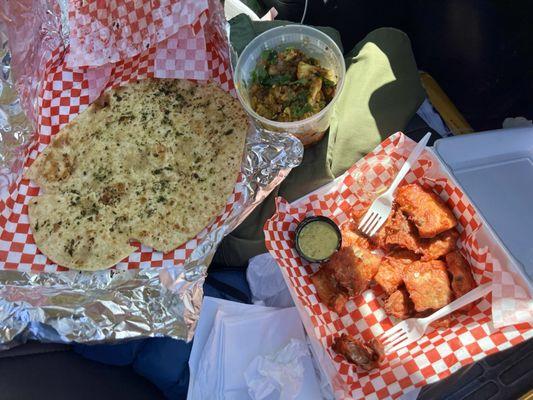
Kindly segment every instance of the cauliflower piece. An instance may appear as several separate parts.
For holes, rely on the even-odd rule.
[[[298,63],[297,70],[297,77],[298,79],[302,79],[309,78],[319,73],[319,67],[314,66],[301,61]]]

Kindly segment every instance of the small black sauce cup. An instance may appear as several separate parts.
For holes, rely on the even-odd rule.
[[[295,233],[295,247],[298,254],[304,259],[310,262],[324,262],[328,260],[341,246],[342,242],[342,237],[341,232],[339,228],[335,222],[331,219],[327,217],[323,216],[310,216],[312,217],[307,217],[300,222],[297,227]],[[306,256],[299,246],[299,237],[300,233],[305,226],[313,222],[324,222],[328,224],[333,227],[336,233],[338,238],[338,242],[334,252],[329,256],[323,259],[316,259]]]

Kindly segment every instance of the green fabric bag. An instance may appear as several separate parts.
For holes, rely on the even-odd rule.
[[[380,28],[370,33],[345,56],[347,71],[344,89],[334,109],[329,132],[322,141],[306,149],[301,165],[291,171],[287,177],[247,218],[244,222],[222,241],[213,260],[221,265],[236,266],[245,265],[249,258],[266,251],[263,232],[264,223],[275,211],[274,198],[280,195],[290,202],[326,184],[344,172],[358,160],[372,150],[384,139],[392,134],[405,128],[425,98],[425,94],[420,82],[418,72],[408,37],[401,31],[391,28]],[[231,19],[231,42],[238,55],[254,37],[269,29],[291,23],[286,21],[256,22],[243,14]],[[339,33],[334,29],[326,27],[316,27],[332,38],[343,49]]]

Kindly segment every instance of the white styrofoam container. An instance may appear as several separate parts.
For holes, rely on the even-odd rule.
[[[488,234],[492,240],[499,244],[502,254],[498,254],[499,258],[504,257],[511,268],[521,277],[532,294],[533,270],[533,127],[490,131],[458,136],[437,140],[434,146],[434,152],[452,177],[469,197],[481,218]]]

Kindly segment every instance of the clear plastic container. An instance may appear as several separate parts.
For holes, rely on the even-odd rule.
[[[265,129],[277,132],[291,133],[300,139],[304,145],[309,145],[321,139],[330,124],[330,120],[334,104],[338,99],[344,85],[345,71],[345,64],[342,52],[331,38],[317,29],[302,25],[287,25],[269,30],[258,36],[248,44],[239,57],[235,70],[234,79],[238,96],[245,109],[259,127]],[[259,115],[251,108],[248,90],[252,72],[256,67],[261,55],[264,50],[282,50],[288,47],[292,47],[302,50],[305,54],[318,60],[320,65],[333,70],[338,79],[335,96],[327,106],[316,114],[303,120],[291,122],[279,122],[270,120]]]

